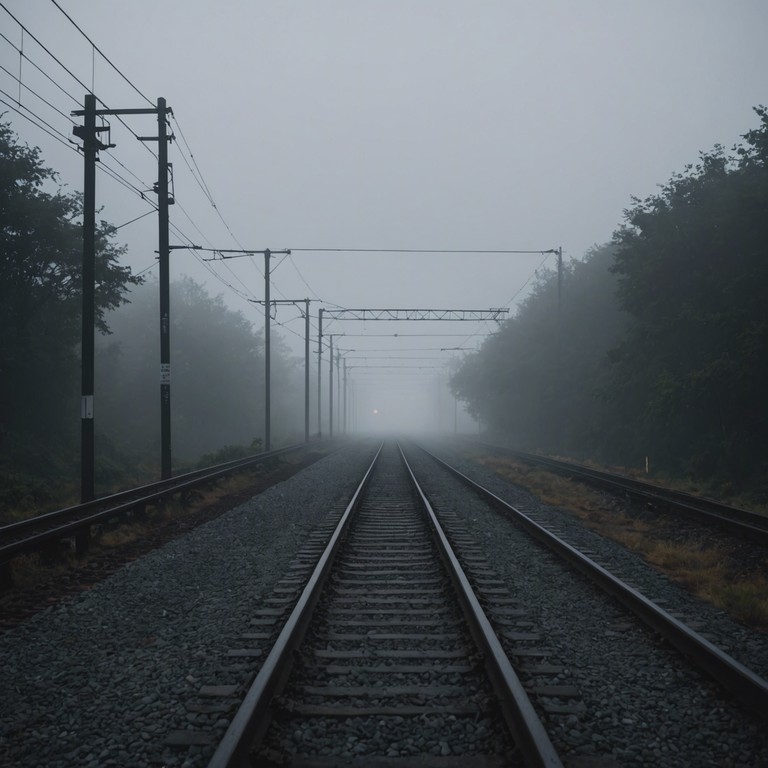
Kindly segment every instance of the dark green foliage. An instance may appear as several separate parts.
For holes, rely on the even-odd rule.
[[[10,127],[0,122],[0,404],[0,454],[17,470],[51,476],[57,472],[31,446],[46,443],[47,450],[71,457],[76,446],[80,410],[79,383],[79,350],[81,327],[82,204],[78,194],[66,194],[56,186],[56,173],[42,165],[39,150],[20,145]],[[116,262],[124,250],[110,242],[115,230],[103,221],[96,229],[96,306],[98,330],[106,334],[105,313],[123,303],[126,286],[140,282]]]
[[[643,450],[653,452],[665,466],[702,475],[717,475],[739,484],[752,474],[765,454],[768,429],[768,302],[768,114],[760,107],[761,127],[744,135],[747,143],[728,156],[720,146],[701,156],[700,162],[674,177],[658,194],[636,203],[625,215],[626,224],[615,233],[620,298],[632,318],[626,337],[616,351],[612,394],[629,415],[625,427],[638,433]]]
[[[608,350],[619,341],[625,320],[618,308],[615,296],[615,277],[609,272],[614,250],[610,245],[592,249],[583,262],[572,263],[564,269],[560,328],[558,324],[557,275],[553,272],[544,272],[514,318],[505,323],[499,332],[488,340],[479,353],[467,359],[452,381],[454,392],[468,403],[470,409],[489,428],[506,432],[518,445],[533,449],[575,453],[583,453],[593,444],[598,415],[603,407],[597,395],[605,383],[605,363]]]
[[[641,467],[648,455],[654,467],[710,479],[715,486],[736,488],[764,486],[768,455],[768,155],[768,111],[758,107],[759,127],[744,135],[745,143],[729,154],[718,146],[645,200],[634,200],[611,244],[595,250],[565,271],[559,353],[556,326],[556,277],[551,273],[544,276],[516,315],[465,364],[452,381],[456,392],[490,429],[501,429],[523,446]]]

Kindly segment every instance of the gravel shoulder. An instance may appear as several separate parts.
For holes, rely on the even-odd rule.
[[[307,536],[337,502],[350,495],[374,453],[374,443],[355,443],[328,457],[207,524],[136,561],[74,599],[50,609],[0,637],[0,764],[12,766],[132,766],[192,764],[163,746],[166,733],[186,726],[185,700],[213,675],[231,640],[246,629],[252,612],[286,567]]]
[[[691,668],[686,660],[638,622],[632,614],[563,567],[555,557],[478,500],[460,497],[458,481],[425,471],[425,490],[437,508],[453,509],[484,548],[491,565],[529,612],[530,618],[554,652],[553,659],[566,666],[566,679],[580,688],[585,706],[583,714],[559,722],[555,742],[563,757],[612,760],[606,765],[688,767],[768,766],[768,743],[763,720],[729,700],[715,685]],[[623,547],[588,530],[565,511],[550,507],[444,444],[432,444],[429,449],[513,505],[530,510],[544,524],[557,528],[562,538],[591,553],[590,557],[612,570],[685,621],[696,621],[700,632],[751,669],[766,677],[768,669],[768,638],[737,623],[718,610],[690,595]],[[408,453],[418,468],[432,464],[418,451]]]

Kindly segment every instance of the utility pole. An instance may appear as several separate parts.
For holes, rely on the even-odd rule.
[[[333,338],[334,334],[330,334],[329,337],[330,341],[329,354],[329,438],[333,439]]]
[[[270,314],[271,310],[270,293],[270,257],[274,254],[290,254],[290,250],[272,251],[266,248],[263,252],[265,263],[264,277],[265,281],[265,444],[264,449],[268,452],[271,448],[271,361]]]
[[[310,438],[310,428],[309,423],[310,419],[309,412],[310,390],[310,313],[310,299],[305,297],[305,310],[304,314],[305,322],[305,442],[309,442]]]
[[[323,324],[324,308],[320,307],[318,314],[319,329],[318,332],[318,358],[317,373],[318,377],[317,388],[317,408],[318,430],[318,440],[322,439],[322,418],[321,395],[322,363]]]
[[[342,424],[341,392],[342,388],[342,382],[340,374],[340,352],[337,348],[335,366],[336,364],[336,378],[337,382],[336,391],[337,419],[337,431],[340,436],[343,433]]]
[[[221,259],[236,258],[225,254],[234,254],[239,257],[253,255],[259,253],[263,253],[265,264],[264,274],[265,286],[265,297],[264,301],[265,313],[265,442],[264,448],[268,451],[271,446],[271,349],[270,326],[271,315],[270,286],[270,256],[277,254],[291,255],[289,249],[279,251],[252,249],[204,249],[195,247],[199,250],[212,250]]]
[[[347,360],[344,356],[343,375],[344,375],[343,382],[343,432],[346,436],[347,432],[347,385],[348,381],[347,372]]]
[[[265,249],[264,254],[265,268],[264,272],[265,286],[265,441],[264,450],[269,452],[271,445],[271,357],[270,324],[271,315],[270,292],[270,259],[271,253],[269,249]]]
[[[94,463],[95,459],[93,410],[94,388],[94,370],[95,276],[95,167],[97,150],[101,145],[96,138],[95,95],[87,94],[84,101],[84,125],[76,128],[75,133],[83,139],[84,171],[83,220],[82,298],[81,361],[81,501],[85,502],[94,498]]]
[[[75,113],[84,117],[84,125],[73,127],[73,133],[83,141],[84,171],[83,204],[82,308],[81,325],[81,501],[85,502],[94,498],[95,488],[94,405],[95,351],[95,172],[98,151],[115,145],[100,142],[97,134],[109,130],[108,126],[96,126],[96,96],[88,93],[84,98],[84,110]]]
[[[563,271],[562,247],[557,248],[558,291],[558,305],[557,312],[558,334],[558,377],[560,377],[562,342],[562,293]]]
[[[310,396],[309,392],[310,368],[310,320],[309,311],[310,299],[306,298],[299,300],[290,299],[276,300],[270,300],[268,306],[266,302],[258,300],[249,300],[253,303],[263,305],[267,311],[271,311],[271,307],[284,304],[296,306],[303,302],[306,308],[302,311],[305,321],[305,382],[304,405],[305,416],[304,420],[305,434],[305,442],[309,442],[309,402]],[[266,293],[268,298],[270,292],[268,287]],[[267,382],[269,382],[269,374],[267,374]]]
[[[171,438],[170,396],[169,279],[169,265],[168,206],[174,202],[168,191],[168,179],[170,166],[167,159],[167,145],[174,137],[167,132],[167,121],[166,116],[171,110],[167,107],[165,98],[158,98],[156,107],[131,109],[95,109],[95,96],[92,111],[94,116],[118,115],[135,115],[156,114],[158,122],[158,136],[136,137],[141,141],[158,141],[158,179],[154,190],[158,197],[160,291],[161,368],[160,373],[161,407],[161,478],[166,479],[171,476]],[[86,115],[88,110],[76,110],[72,115]],[[80,128],[76,126],[72,131],[77,135],[81,135]],[[94,131],[105,130],[94,126]],[[90,97],[86,96],[86,106]]]
[[[158,199],[159,268],[160,308],[160,357],[161,441],[161,479],[169,479],[172,474],[171,445],[171,389],[170,334],[169,210],[168,177],[169,170],[168,157],[167,111],[165,98],[157,98],[158,139],[158,182],[156,188]]]

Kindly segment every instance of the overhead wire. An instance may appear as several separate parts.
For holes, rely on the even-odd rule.
[[[151,188],[113,154],[107,156],[115,162],[138,181],[143,187],[142,190],[129,182],[102,160],[99,166],[103,172],[131,191],[136,193],[157,211],[157,206],[153,204],[146,198],[145,193]],[[153,102],[144,94],[134,84],[103,52],[55,0],[51,1],[59,9],[102,57],[147,103],[154,106]],[[27,33],[67,74],[87,91],[92,92],[84,82],[79,78],[46,46],[19,21],[8,9],[4,4],[0,2],[0,7],[18,24],[22,31]],[[48,128],[40,127],[70,149],[77,151],[69,142],[68,137],[62,133],[38,115],[31,113],[41,123]],[[246,291],[241,291],[220,276],[216,269],[207,270],[228,288],[247,300],[250,292],[247,286],[232,272],[234,276],[241,284]],[[229,231],[234,236],[217,207],[201,174],[199,181],[190,167],[190,171],[196,179]],[[179,205],[179,208],[195,229],[206,241],[210,242],[183,206]],[[44,73],[57,87],[77,104],[79,104],[77,99],[48,75]],[[138,141],[138,136],[118,115],[118,119]],[[26,58],[28,57],[3,34],[3,38]],[[35,121],[23,114],[11,104],[5,104],[34,123]],[[57,109],[57,112],[72,122],[71,118]],[[157,160],[157,155],[142,142],[142,143]],[[192,240],[183,234],[183,238],[191,245]],[[181,135],[182,131],[174,116],[174,121]],[[181,229],[176,228],[177,234],[182,235]],[[42,72],[45,72],[35,63],[35,67]],[[190,150],[195,166],[199,168]],[[108,109],[102,99],[98,100]],[[184,137],[185,146],[189,147],[188,143]],[[10,100],[14,100],[10,95],[6,94]],[[184,154],[180,153],[185,161]],[[20,78],[14,78],[20,82]]]
[[[17,105],[3,101],[7,106],[20,115],[44,130],[48,134],[64,145],[77,153],[77,149],[69,142],[69,137],[61,132],[47,121],[41,117],[24,105]],[[8,94],[5,90],[0,88],[0,94],[4,95],[12,102],[16,101],[12,95]],[[44,128],[39,124],[41,123],[46,127]],[[29,113],[28,116],[25,112]],[[29,115],[34,117],[33,119]]]
[[[320,248],[295,248],[291,252],[310,252],[410,253],[503,254],[551,254],[555,251],[499,249],[442,249]],[[224,218],[201,171],[194,154],[175,115],[170,113],[191,163],[177,141],[179,152],[191,175],[235,242],[242,248],[241,244]],[[56,0],[50,0],[54,5],[92,46],[92,50],[97,52],[127,84],[149,104],[154,106],[153,102],[118,68],[59,4]],[[101,165],[103,171],[128,189],[136,193],[156,210],[155,206],[145,196],[144,192],[149,189],[145,182],[113,155],[108,156],[146,188],[140,189],[123,178],[118,172],[106,165]],[[218,270],[209,266],[194,249],[193,253],[200,263],[219,281],[242,298],[250,301],[252,291],[228,265],[223,265],[244,290],[239,289],[223,278]],[[22,32],[28,35],[76,82],[88,91],[93,92],[46,46],[33,34],[0,1],[0,6],[19,26]],[[4,104],[35,124],[58,141],[72,148],[67,137],[42,118],[26,108],[40,123],[37,123],[12,105],[3,101]],[[27,59],[66,95],[79,104],[77,99],[47,74],[18,47],[4,35],[0,34],[5,40],[18,51],[21,59]],[[298,276],[316,300],[322,301],[303,276],[291,254],[287,254],[275,267],[276,270],[288,256]],[[3,67],[3,69],[28,90],[61,115],[72,122],[70,118],[24,83]],[[183,206],[179,205],[179,209],[198,233],[210,245],[210,241]],[[191,246],[193,242],[177,227],[176,232]],[[119,120],[136,139],[140,138],[118,115]],[[532,276],[509,301],[510,305],[530,281]],[[287,327],[287,323],[275,322],[279,325],[297,336],[301,335]],[[263,274],[251,255],[250,261],[262,278]],[[120,226],[125,226],[152,212],[150,211]],[[284,297],[283,292],[275,284],[274,291]],[[314,318],[310,315],[310,324],[318,328]],[[157,159],[156,154],[142,142],[144,147]],[[286,322],[303,319],[302,314]],[[440,334],[457,338],[460,334]],[[330,302],[322,302],[338,308],[343,308]],[[422,334],[392,334],[401,336],[408,335],[417,336]],[[471,334],[467,339],[475,338],[480,334]],[[3,91],[8,98],[14,100],[11,96]],[[427,336],[437,334],[423,334]]]
[[[0,68],[14,80],[18,83],[20,88],[24,88],[45,104],[74,125],[76,124],[74,120],[72,120],[71,116],[58,109],[57,107],[23,82],[21,78],[11,72],[0,63]],[[17,98],[17,103],[21,104],[21,100]]]
[[[68,20],[92,46],[94,50],[98,52],[102,57],[123,79],[133,90],[152,106],[156,105],[143,93],[139,89],[100,49],[72,18],[59,4],[56,0],[50,0],[53,4]]]
[[[106,175],[130,191],[136,194],[150,206],[151,210],[120,225],[120,229],[157,210],[158,206],[145,195],[152,188],[112,153],[106,154],[97,167]],[[78,152],[69,137],[17,99],[0,89],[9,101],[0,99],[1,103],[30,122],[71,151]],[[234,240],[238,241],[216,204],[178,121],[171,112],[175,124],[197,172],[188,164],[183,151],[179,151],[190,172]],[[22,23],[7,7],[4,3],[0,2],[0,7],[20,28],[22,35],[26,34],[71,78],[89,93],[94,93],[60,58]],[[52,0],[54,4],[109,65],[150,105],[156,106],[106,55],[58,3]],[[197,256],[200,262],[214,278],[242,299],[249,301],[253,295],[252,290],[226,265],[228,270],[244,290],[238,288]],[[63,94],[80,107],[80,101],[50,75],[7,36],[0,31],[0,37],[52,83]],[[73,125],[77,124],[71,117],[38,94],[24,82],[21,73],[17,76],[3,67],[13,80],[37,97]],[[183,206],[177,202],[178,208],[204,240],[212,244]],[[168,225],[187,246],[193,246],[193,240],[172,222]],[[141,188],[127,180],[121,173],[110,166],[110,162],[116,163],[140,184]],[[138,134],[118,115],[119,120],[138,141]],[[156,160],[158,156],[144,142],[140,142]],[[98,101],[108,110],[106,103],[97,96]],[[140,273],[146,272],[155,266],[155,262]]]
[[[108,105],[92,91],[92,89],[77,76],[43,43],[11,12],[3,2],[0,2],[0,6],[6,13],[20,28],[25,33],[34,40],[40,48],[44,51],[76,82],[88,93],[92,93],[103,106],[105,109],[109,109]],[[139,141],[139,135],[130,128],[128,124],[119,114],[116,119]],[[156,153],[145,143],[141,142],[144,149],[157,159]],[[21,50],[20,55],[27,59],[27,56]]]
[[[80,104],[79,100],[65,89],[32,59],[27,55],[23,53],[23,49],[20,48],[4,34],[0,31],[0,37],[4,40],[21,55],[23,55],[25,60],[29,63],[53,84],[57,88],[64,94],[70,98],[74,103],[78,105]]]
[[[415,249],[393,248],[291,248],[291,252],[338,252],[361,253],[423,253],[446,254],[533,254],[555,253],[555,250],[520,250],[498,249]]]

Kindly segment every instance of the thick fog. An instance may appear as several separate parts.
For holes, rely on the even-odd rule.
[[[580,257],[594,244],[608,241],[634,195],[643,198],[717,142],[731,147],[754,123],[752,107],[766,101],[768,90],[768,5],[762,0],[647,0],[636,2],[548,0],[473,2],[454,0],[355,0],[319,2],[156,0],[60,0],[60,5],[95,43],[97,52],[52,2],[10,0],[5,4],[27,33],[3,10],[0,56],[4,116],[27,144],[41,146],[44,159],[70,190],[82,190],[82,157],[12,109],[27,109],[69,137],[73,124],[65,117],[79,105],[35,68],[35,63],[81,103],[85,90],[35,42],[33,35],[111,109],[142,107],[162,96],[173,110],[171,243],[214,249],[293,249],[271,260],[272,299],[312,299],[312,432],[316,431],[317,312],[319,308],[513,309],[530,288],[538,271],[555,266],[554,249],[562,248],[565,261]],[[476,426],[445,387],[451,365],[497,329],[496,322],[360,321],[338,319],[323,326],[347,361],[347,409],[337,400],[335,427],[362,430],[477,430]],[[113,148],[101,153],[102,163],[131,187],[102,172],[96,180],[100,217],[120,227],[117,240],[128,245],[125,264],[156,277],[157,220],[148,203],[155,201],[156,147],[135,137],[157,135],[154,117],[132,115],[110,120]],[[171,254],[171,280],[189,276],[259,328],[263,328],[264,256],[209,261],[213,252],[176,249]],[[299,307],[279,304],[272,325],[296,358],[304,355],[304,324]],[[296,377],[296,429],[303,413],[301,367]],[[321,406],[328,409],[327,349],[323,360]]]

